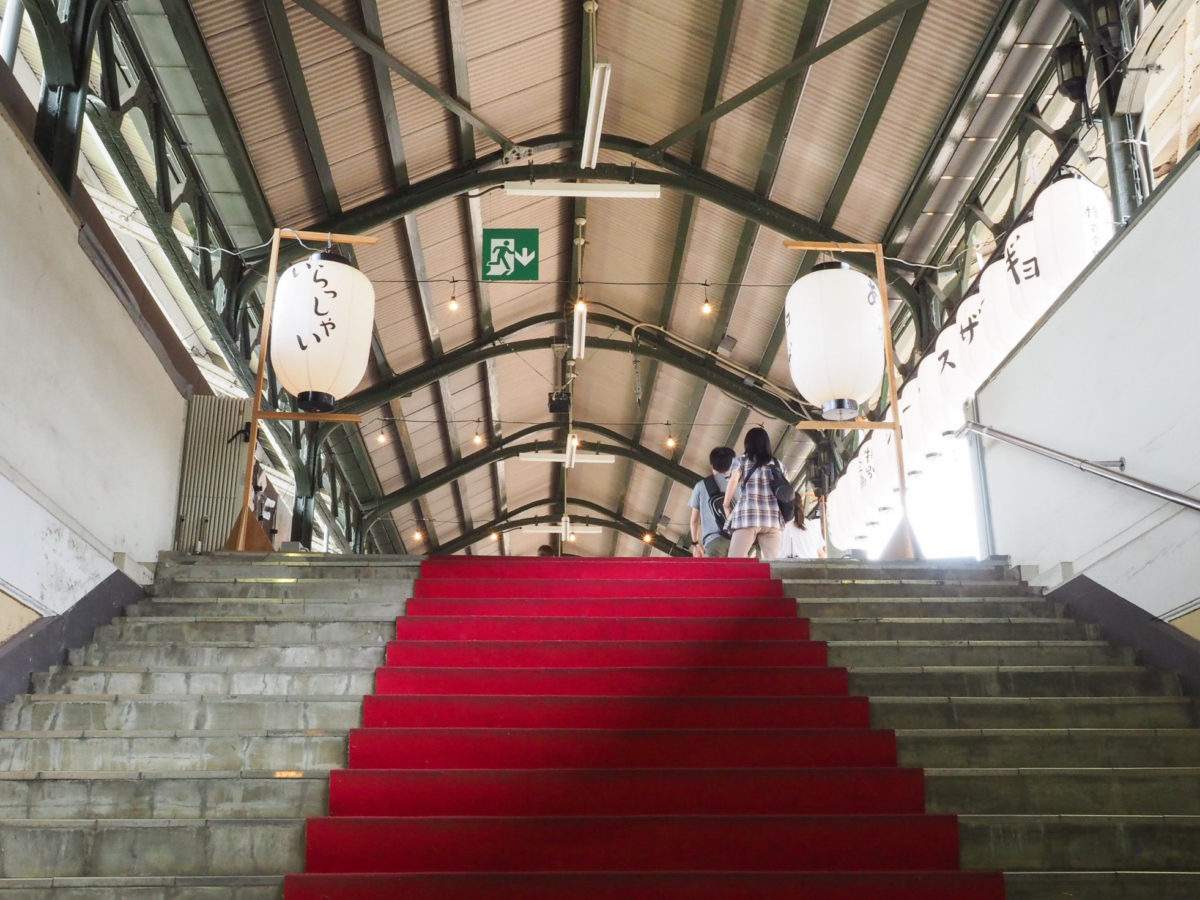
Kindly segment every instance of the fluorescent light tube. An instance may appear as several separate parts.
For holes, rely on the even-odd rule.
[[[554,524],[550,525],[530,525],[522,526],[517,530],[527,533],[556,534],[561,535],[561,524]],[[605,530],[600,526],[571,525],[569,539],[570,535],[589,534],[600,534]]]
[[[619,182],[569,182],[545,180],[539,181],[525,181],[507,182],[503,184],[506,195],[536,197],[576,197],[642,199],[658,199],[661,195],[661,185]]]
[[[576,462],[576,454],[578,445],[578,441],[576,433],[572,432],[567,434],[564,464],[567,469],[573,468]]]
[[[585,340],[587,317],[587,304],[581,299],[575,303],[574,308],[572,351],[572,359],[579,360],[585,357]]]
[[[602,126],[611,74],[611,66],[607,63],[597,63],[593,66],[581,157],[581,168],[595,168],[597,162],[602,132]]]
[[[551,462],[566,463],[568,454],[562,452],[548,451],[527,451],[519,454],[518,459],[524,461]],[[596,463],[611,464],[615,462],[615,455],[592,452],[576,451],[575,456],[575,464],[590,463]]]

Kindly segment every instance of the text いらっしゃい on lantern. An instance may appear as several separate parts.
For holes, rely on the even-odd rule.
[[[878,391],[883,375],[885,358],[882,314],[878,287],[872,279],[841,262],[817,264],[812,272],[795,282],[788,291],[785,309],[788,357],[792,379],[797,389],[806,400],[821,407],[824,419],[842,421],[857,418],[859,405]]]
[[[367,277],[340,255],[325,250],[312,255],[283,272],[279,277],[271,321],[271,361],[278,379],[285,390],[296,398],[299,408],[306,412],[330,412],[336,400],[353,391],[364,375],[369,353],[374,315],[375,292]]]

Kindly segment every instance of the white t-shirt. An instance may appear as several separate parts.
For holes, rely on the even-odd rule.
[[[805,529],[800,529],[793,521],[789,520],[785,524],[782,530],[782,542],[780,554],[782,558],[817,559],[825,546],[819,521],[810,521]]]

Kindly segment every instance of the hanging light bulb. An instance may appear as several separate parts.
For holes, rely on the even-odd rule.
[[[654,538],[654,534],[648,531],[643,534],[642,538],[643,542],[649,544],[653,543]]]
[[[494,531],[490,533],[489,537],[492,542],[495,542],[499,541],[500,535]]]
[[[413,540],[417,542],[423,541],[424,537],[423,532],[419,530],[415,530],[413,534]]]
[[[713,307],[707,293],[708,286],[708,282],[704,281],[704,300],[701,309],[701,313],[706,316],[711,314],[713,310]]]
[[[577,538],[576,534],[572,531],[568,536],[568,542],[572,543],[576,542]]]
[[[475,446],[482,446],[484,443],[484,438],[480,431],[481,419],[477,419],[475,432],[473,438],[473,442]]]
[[[665,441],[665,444],[668,449],[675,449],[679,443],[673,434],[669,421],[667,424],[668,435]]]
[[[448,302],[448,309],[452,312],[457,312],[459,308],[459,304],[456,295],[455,285],[456,281],[453,276],[451,279],[451,296]]]
[[[382,431],[377,433],[376,438],[377,443],[382,444],[386,444],[388,441],[387,435]]]

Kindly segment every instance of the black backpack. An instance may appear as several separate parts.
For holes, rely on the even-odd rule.
[[[771,491],[776,500],[780,514],[785,521],[792,520],[795,514],[796,504],[796,491],[788,481],[776,463],[772,461],[767,468]],[[747,481],[760,466],[756,465],[747,476]]]
[[[719,535],[726,538],[731,538],[731,532],[728,526],[724,509],[724,501],[725,491],[719,487],[715,477],[710,475],[703,479],[708,495],[708,502],[718,527]]]

